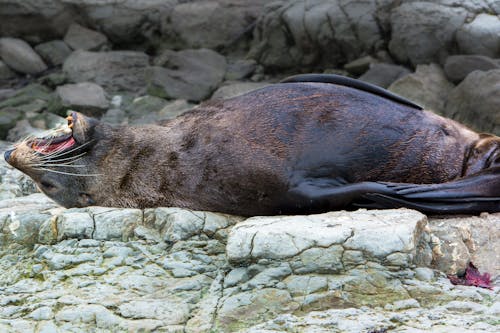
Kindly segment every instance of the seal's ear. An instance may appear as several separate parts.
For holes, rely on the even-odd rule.
[[[79,112],[71,111],[69,116],[67,118],[68,122],[68,126],[72,127],[73,136],[77,143],[82,144],[92,139],[93,133],[96,126],[101,123],[97,119],[86,116]]]

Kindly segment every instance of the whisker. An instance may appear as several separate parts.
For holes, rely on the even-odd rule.
[[[70,157],[58,159],[49,159],[46,161],[51,162],[61,162],[66,161],[73,162],[77,160],[82,158],[88,152],[84,152],[77,155]],[[45,161],[45,160],[40,159],[40,160]]]
[[[41,167],[39,166],[46,167],[61,167],[78,168],[87,167],[87,165],[80,165],[62,164],[57,164],[44,163],[40,164],[33,164],[30,166],[35,167]]]
[[[98,176],[102,176],[102,174],[78,174],[66,172],[58,171],[45,168],[34,168],[35,170],[46,171],[55,173],[60,174],[72,176],[77,176],[86,177],[88,176],[93,177]]]

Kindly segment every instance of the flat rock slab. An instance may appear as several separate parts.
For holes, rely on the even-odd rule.
[[[148,93],[162,98],[175,99],[185,99],[191,101],[200,101],[208,98],[221,83],[225,75],[227,63],[224,57],[216,52],[208,49],[184,50],[177,52],[169,50],[164,51],[155,61],[155,66],[148,68]]]
[[[52,102],[49,109],[56,114],[65,115],[68,109],[79,111],[87,115],[97,117],[102,115],[106,111],[109,106],[109,102],[106,96],[104,89],[100,86],[94,83],[88,82],[81,82],[83,83],[61,85],[56,88],[56,97]]]
[[[79,50],[72,53],[65,61],[63,66],[63,70],[73,82],[92,82],[102,86],[106,91],[113,92],[127,91],[138,92],[144,90],[145,86],[145,69],[149,64],[149,58],[144,52],[127,51],[92,52]]]
[[[452,331],[465,325],[488,332],[495,332],[494,322],[500,311],[499,288],[492,290],[452,285],[443,273],[424,267],[415,267],[422,257],[430,256],[434,265],[445,258],[451,262],[455,257],[454,243],[465,242],[469,248],[465,255],[483,255],[489,251],[497,252],[495,240],[485,236],[486,230],[500,221],[500,214],[428,220],[426,216],[408,209],[337,212],[306,216],[256,217],[245,220],[241,217],[176,208],[124,209],[97,207],[66,209],[58,207],[40,193],[0,201],[0,332],[51,331],[101,331],[240,332],[310,328],[320,330],[333,328],[338,332],[417,328],[426,330],[442,327]],[[467,227],[472,229],[467,239]]]
[[[259,217],[251,218],[233,228],[228,239],[227,251],[228,259],[235,264],[262,259],[268,259],[272,260],[290,258],[298,255],[304,258],[308,253],[313,252],[315,256],[320,257],[334,251],[338,255],[331,258],[330,265],[340,262],[343,267],[355,256],[358,264],[371,261],[407,267],[411,265],[416,254],[416,247],[420,239],[424,237],[427,220],[425,215],[415,211],[404,209],[398,210],[387,210],[374,212],[363,210],[349,213],[345,212],[332,212],[324,214],[305,216],[281,217]]]
[[[89,29],[80,25],[76,23],[70,25],[68,30],[64,38],[64,42],[69,45],[72,49],[77,50],[81,50],[96,51],[103,47],[108,42],[107,37],[103,34],[99,32]]]

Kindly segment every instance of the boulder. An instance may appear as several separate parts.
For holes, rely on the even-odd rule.
[[[93,82],[103,87],[106,91],[111,92],[129,91],[130,92],[140,92],[144,90],[146,85],[145,74],[145,70],[149,63],[149,58],[144,52],[127,51],[92,52],[79,50],[72,53],[66,60],[63,66],[63,70],[73,82],[84,82],[88,81]]]
[[[378,60],[370,56],[366,56],[359,58],[352,61],[344,65],[343,68],[349,73],[356,76],[362,75],[364,73],[370,68],[370,66],[378,62]]]
[[[39,44],[34,48],[37,53],[43,58],[45,62],[51,66],[55,66],[62,65],[66,58],[70,55],[72,51],[64,41],[60,40],[51,41]]]
[[[165,37],[164,42],[171,47],[184,48],[207,48],[216,49],[229,46],[241,39],[248,39],[252,35],[248,33],[260,13],[263,11],[265,0],[244,1],[240,0],[223,0],[221,1],[205,0],[193,2],[182,2],[175,6],[168,16],[170,18],[162,26],[162,32]]]
[[[169,50],[164,51],[155,61],[155,66],[148,68],[148,94],[155,96],[170,99],[184,99],[195,102],[207,99],[220,84],[224,77],[226,69],[226,61],[224,57],[216,52],[208,49],[199,49],[197,50],[185,50],[177,52]]]
[[[466,124],[478,130],[500,135],[500,69],[486,71],[475,71],[471,73],[454,89],[449,94],[444,111],[444,115]]]
[[[14,108],[25,113],[35,112],[40,112],[46,108],[48,104],[52,97],[52,91],[46,87],[42,85],[38,84],[30,84],[14,92],[10,93],[8,97],[0,101],[0,110],[9,107]]]
[[[0,140],[4,140],[7,138],[9,130],[15,127],[18,120],[22,119],[24,113],[18,109],[12,107],[8,107],[0,110]]]
[[[255,72],[257,68],[257,64],[255,60],[249,59],[250,60],[243,59],[245,60],[238,60],[234,62],[228,64],[225,76],[225,80],[241,80],[249,77]]]
[[[19,72],[26,74],[37,74],[47,69],[47,66],[36,52],[31,47],[28,43],[20,39],[5,37],[0,39],[0,58],[11,68]]]
[[[401,63],[410,63],[415,66],[419,64],[425,64],[433,62],[438,63],[442,63],[453,49],[455,34],[465,21],[467,14],[467,10],[460,7],[452,7],[430,2],[406,2],[393,10],[391,16],[391,39],[389,45],[389,49],[392,55]]]
[[[106,45],[108,41],[106,36],[101,33],[87,28],[80,25],[76,23],[72,23],[64,37],[64,42],[68,45],[74,50],[82,50],[95,51],[100,50]]]
[[[477,55],[455,55],[447,58],[445,63],[444,70],[449,80],[455,83],[459,83],[461,81],[470,73],[476,70],[487,71],[493,69],[500,69],[500,63],[494,59],[485,56]]]
[[[393,82],[402,77],[411,73],[410,70],[405,67],[399,65],[383,63],[376,63],[371,65],[369,69],[363,75],[359,77],[360,80],[374,84],[384,88],[388,88]]]
[[[417,65],[416,72],[402,77],[390,85],[389,90],[407,98],[415,102],[425,108],[433,111],[439,113],[443,112],[448,95],[454,87],[446,78],[444,71],[437,64],[432,64],[428,65]]]
[[[476,54],[483,55],[495,58],[500,56],[500,18],[496,15],[481,13],[475,17],[472,21],[463,25],[456,33],[457,42],[461,53],[470,54]]]
[[[254,34],[254,38],[250,55],[265,67],[278,69],[300,67],[304,70],[317,66],[330,67],[335,67],[340,64],[354,60],[367,53],[381,49],[383,38],[377,20],[377,3],[372,1],[350,2],[325,0],[311,1],[288,1],[274,2],[266,7],[265,13],[258,19]]]
[[[88,82],[81,82],[83,83],[69,84],[57,87],[54,100],[49,104],[49,111],[64,116],[68,110],[74,110],[93,117],[99,117],[106,111],[109,106],[109,102],[102,87],[94,83]]]
[[[0,60],[0,80],[6,80],[11,79],[16,77],[16,73],[11,70],[4,62]]]

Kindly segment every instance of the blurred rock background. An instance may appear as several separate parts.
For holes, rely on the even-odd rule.
[[[292,74],[312,72],[339,73],[374,83],[409,98],[436,112],[464,123],[479,131],[500,134],[500,2],[496,0],[453,1],[339,0],[250,1],[244,0],[144,0],[64,0],[26,1],[0,0],[0,139],[17,140],[34,128],[47,129],[70,108],[115,123],[141,124],[172,118],[204,100],[231,96],[257,88]]]
[[[167,207],[147,210],[103,208],[62,209],[39,193],[30,179],[0,161],[0,332],[150,332],[374,332],[498,332],[500,309],[499,287],[493,290],[451,285],[445,274],[462,274],[471,259],[481,270],[490,272],[497,287],[500,275],[500,214],[483,214],[478,217],[428,217],[411,210],[337,212],[314,216],[243,218]],[[500,0],[277,0],[0,0],[0,141],[0,152],[25,135],[49,129],[62,121],[70,108],[110,123],[139,125],[170,119],[211,98],[227,98],[276,82],[289,75],[309,72],[342,74],[370,82],[409,98],[431,110],[464,123],[478,131],[500,134]]]

